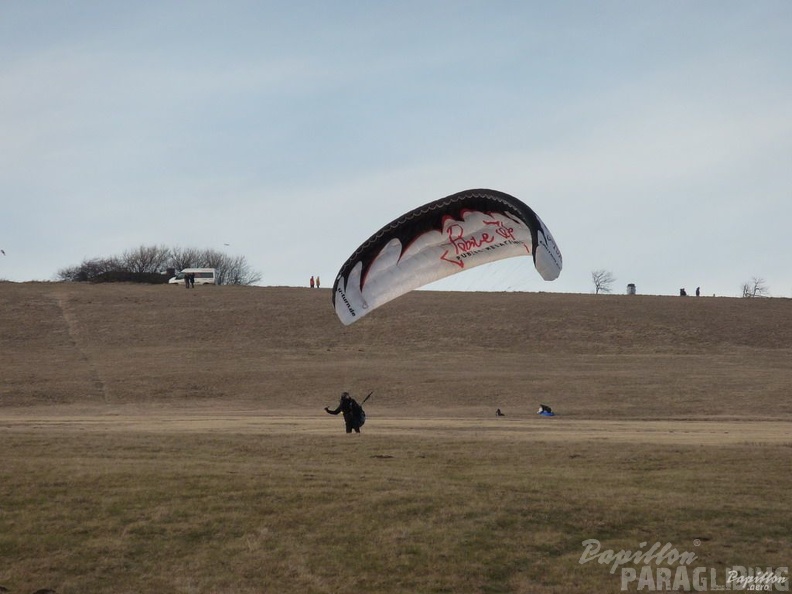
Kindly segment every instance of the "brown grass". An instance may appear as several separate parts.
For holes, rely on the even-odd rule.
[[[602,564],[579,564],[584,539],[597,538],[606,549],[637,549],[641,542],[668,542],[698,555],[697,564],[722,571],[730,565],[786,567],[791,556],[789,507],[792,404],[792,325],[789,301],[535,294],[412,293],[345,329],[334,317],[328,291],[286,288],[90,286],[42,283],[0,283],[0,561],[0,584],[17,593],[50,586],[58,592],[619,592],[621,581]],[[340,421],[321,412],[345,388],[359,395],[375,389],[362,436],[345,436]],[[541,420],[534,413],[540,401],[552,404],[560,416]]]

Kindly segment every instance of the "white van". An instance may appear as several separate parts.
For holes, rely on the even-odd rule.
[[[169,280],[169,284],[185,285],[185,275],[190,274],[194,275],[194,285],[211,284],[217,284],[216,279],[216,268],[188,268],[181,271]]]

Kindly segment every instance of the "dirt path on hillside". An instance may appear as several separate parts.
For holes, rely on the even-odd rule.
[[[79,321],[69,302],[71,295],[67,290],[58,290],[53,292],[52,296],[60,311],[72,345],[77,352],[81,361],[85,364],[90,383],[105,403],[109,401],[109,394],[107,383],[104,379],[98,365],[82,340]]]

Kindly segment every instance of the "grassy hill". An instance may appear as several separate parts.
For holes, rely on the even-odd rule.
[[[164,286],[0,283],[0,554],[0,587],[14,593],[50,588],[59,594],[165,592],[185,594],[474,592],[540,594],[673,590],[667,576],[690,578],[702,567],[709,582],[694,589],[723,589],[730,568],[787,568],[792,551],[789,473],[792,369],[790,300],[626,296],[413,292],[345,328],[333,314],[328,289]],[[593,538],[606,551],[633,551],[667,543],[697,558],[691,567],[672,559],[614,568],[581,555]],[[359,395],[375,390],[362,434],[345,435],[342,422],[321,412],[345,388]],[[552,420],[534,415],[540,401],[561,413]]]
[[[345,389],[357,394],[376,391],[370,407],[381,413],[491,415],[498,406],[510,415],[532,415],[540,402],[548,403],[565,416],[595,418],[609,415],[646,418],[731,417],[789,418],[792,414],[792,301],[785,299],[688,298],[651,296],[608,296],[537,293],[464,293],[417,291],[396,300],[349,327],[342,326],[332,310],[329,289],[266,287],[202,286],[190,291],[175,286],[101,285],[62,283],[0,283],[0,356],[3,360],[0,399],[4,407],[55,403],[191,405],[197,403],[248,406],[270,411],[321,408]]]

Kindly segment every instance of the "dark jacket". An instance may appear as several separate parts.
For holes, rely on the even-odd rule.
[[[341,399],[337,408],[332,410],[325,406],[325,411],[330,414],[337,415],[342,412],[345,422],[346,428],[346,432],[349,433],[353,430],[359,432],[361,427],[365,422],[365,413],[359,403],[350,396],[344,395]]]

